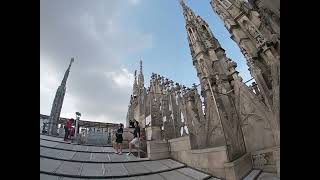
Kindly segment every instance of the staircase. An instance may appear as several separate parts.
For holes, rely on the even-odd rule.
[[[208,179],[217,180],[217,179],[207,174],[186,166],[186,165],[171,159],[154,160],[150,160],[147,158],[138,158],[134,156],[125,155],[128,149],[124,149],[122,155],[114,154],[114,149],[110,146],[93,146],[65,143],[62,138],[53,137],[41,135],[40,138],[40,180],[63,180],[106,179],[133,180],[145,180],[149,179],[156,180],[201,180]]]
[[[101,179],[135,180],[220,180],[207,174],[194,169],[172,159],[150,160],[147,158],[139,158],[135,156],[127,156],[128,149],[123,149],[123,154],[121,155],[115,154],[111,145],[103,146],[82,145],[70,143],[65,143],[62,138],[40,135],[40,180],[78,180]],[[276,174],[263,172],[260,170],[253,169],[243,180],[279,180]],[[133,152],[137,152],[135,149]]]

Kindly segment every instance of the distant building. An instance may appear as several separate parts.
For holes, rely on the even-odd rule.
[[[83,120],[79,120],[79,129],[84,129],[88,132],[111,132],[113,129],[117,129],[118,125],[119,124],[114,123],[110,123],[98,122]],[[50,116],[46,115],[40,114],[40,132],[42,132],[44,123],[47,124],[49,121]],[[59,129],[65,122],[68,118],[59,117],[58,125]],[[58,133],[58,128],[57,131]]]

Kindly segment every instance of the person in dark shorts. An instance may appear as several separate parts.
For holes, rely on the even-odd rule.
[[[134,147],[139,147],[140,143],[140,129],[139,122],[137,121],[134,122],[135,129],[133,133],[134,137],[134,138],[129,144],[129,153],[126,155],[134,155],[131,153],[132,149],[132,145],[134,145]]]
[[[122,153],[122,147],[123,135],[122,137],[123,131],[123,124],[121,123],[120,122],[119,127],[116,132],[116,143],[115,148],[116,146],[116,152],[114,153],[121,155]],[[119,150],[120,148],[120,152]]]

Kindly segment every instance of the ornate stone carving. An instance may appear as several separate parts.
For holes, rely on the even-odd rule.
[[[223,6],[227,9],[233,4],[228,0],[218,0],[219,3],[223,5],[221,6]]]
[[[207,139],[206,134],[206,125],[205,120],[202,109],[202,103],[198,93],[196,89],[191,90],[185,94],[184,98],[186,102],[186,109],[188,118],[187,118],[186,122],[189,132],[191,143],[192,148],[194,149],[198,149],[205,148]]]
[[[258,169],[263,169],[265,164],[267,164],[267,160],[265,158],[265,154],[260,154],[252,156],[253,160],[254,167]]]

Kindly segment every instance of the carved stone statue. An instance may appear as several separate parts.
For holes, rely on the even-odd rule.
[[[189,132],[190,137],[191,145],[193,149],[199,149],[204,148],[208,145],[206,144],[207,140],[207,133],[206,122],[202,109],[202,103],[199,94],[196,92],[198,91],[194,89],[190,91],[184,96],[184,98],[186,102],[186,110],[188,118],[186,122]]]

